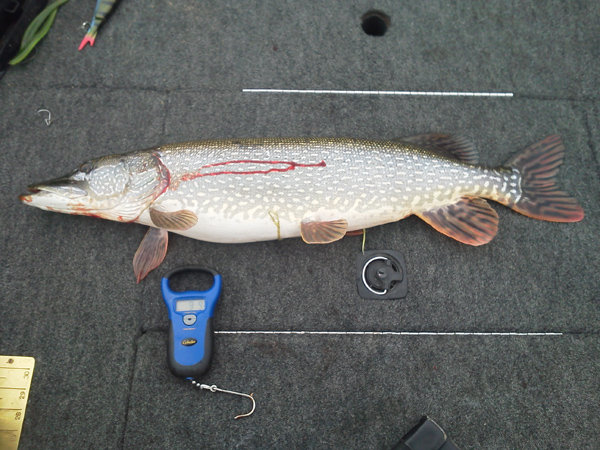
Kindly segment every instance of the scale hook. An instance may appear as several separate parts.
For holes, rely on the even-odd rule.
[[[195,380],[191,380],[193,384],[202,389],[209,390],[212,392],[219,392],[241,396],[248,398],[252,401],[252,408],[250,412],[243,414],[238,415],[233,418],[238,419],[243,417],[247,417],[253,414],[256,405],[255,400],[253,397],[253,393],[248,394],[231,391],[218,388],[216,385],[209,385],[197,383]]]

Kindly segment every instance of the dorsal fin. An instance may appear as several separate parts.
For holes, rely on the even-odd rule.
[[[462,136],[442,133],[432,133],[392,139],[392,141],[399,142],[407,142],[427,147],[438,151],[447,156],[451,156],[458,159],[463,162],[470,164],[478,164],[478,153],[474,144],[471,140]]]

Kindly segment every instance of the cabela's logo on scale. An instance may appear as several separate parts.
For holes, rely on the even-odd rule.
[[[181,344],[184,346],[191,346],[197,343],[197,340],[193,338],[187,338],[183,340],[182,339]]]

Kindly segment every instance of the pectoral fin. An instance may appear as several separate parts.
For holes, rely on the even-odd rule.
[[[317,221],[303,221],[301,224],[301,234],[304,241],[310,244],[324,244],[336,241],[342,238],[346,233],[348,226],[348,222],[344,219],[325,222]]]
[[[479,198],[467,197],[463,197],[456,203],[439,208],[434,210],[421,213],[417,215],[432,226],[438,231],[463,243],[475,246],[486,244],[493,239],[497,232],[498,219],[498,215],[485,200]]]
[[[150,213],[150,217],[155,226],[170,230],[186,230],[194,226],[198,221],[197,216],[192,212],[188,210],[183,210],[172,212],[165,212],[155,208],[150,208],[149,213]]]
[[[152,270],[161,264],[166,254],[168,245],[168,231],[156,228],[150,228],[146,234],[134,256],[133,263],[134,272],[138,284],[151,270]]]

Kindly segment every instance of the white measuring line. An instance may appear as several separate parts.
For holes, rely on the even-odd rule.
[[[356,331],[352,332],[336,331],[215,331],[215,334],[253,334],[272,335],[276,334],[291,335],[341,335],[360,336],[365,335],[376,336],[381,335],[404,336],[564,336],[563,332],[424,332],[402,331]]]
[[[301,94],[330,94],[353,95],[386,95],[409,96],[441,96],[464,97],[514,97],[513,93],[474,92],[455,92],[433,91],[376,91],[354,90],[319,90],[297,89],[260,89],[248,88],[242,90],[242,92],[253,93],[278,93]]]

